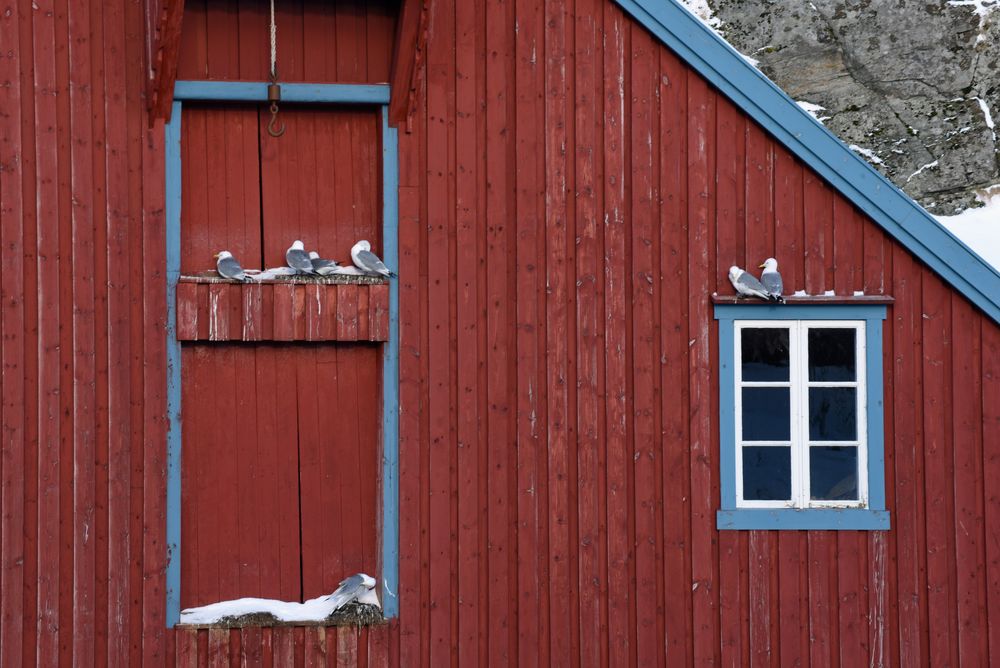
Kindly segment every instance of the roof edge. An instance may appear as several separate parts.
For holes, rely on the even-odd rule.
[[[809,114],[722,38],[701,22],[676,0],[613,0],[628,14],[645,27],[807,165],[820,175],[898,241],[1000,325],[1000,273],[943,226],[928,212],[860,157],[827,128]]]

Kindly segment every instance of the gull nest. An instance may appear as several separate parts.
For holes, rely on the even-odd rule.
[[[337,626],[356,626],[360,627],[376,625],[384,623],[385,619],[380,608],[376,606],[352,601],[330,614],[325,620],[326,624]]]

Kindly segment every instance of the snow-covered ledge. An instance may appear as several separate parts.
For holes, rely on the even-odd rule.
[[[869,305],[892,304],[894,300],[893,296],[878,294],[867,295],[859,292],[848,295],[838,295],[831,291],[818,295],[809,295],[802,291],[789,295],[784,295],[785,304],[840,304]],[[713,304],[760,304],[780,307],[780,304],[755,298],[740,298],[734,295],[721,295],[714,292],[711,296]]]

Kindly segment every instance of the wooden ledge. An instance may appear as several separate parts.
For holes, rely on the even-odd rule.
[[[376,342],[387,341],[389,336],[389,285],[383,280],[370,277],[342,277],[336,282],[326,278],[303,278],[295,277],[279,282],[245,283],[212,277],[181,277],[176,289],[176,340],[192,342],[275,341],[365,341]]]
[[[885,305],[894,303],[894,297],[887,295],[788,295],[784,297],[786,304],[811,305]],[[775,302],[767,301],[757,298],[739,298],[734,295],[727,295],[711,294],[712,304],[719,305],[746,305],[750,306],[775,305]]]

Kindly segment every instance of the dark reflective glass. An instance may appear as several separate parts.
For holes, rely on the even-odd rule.
[[[790,500],[791,494],[790,447],[778,446],[753,446],[743,448],[743,499],[748,500]]]
[[[741,330],[742,376],[743,381],[789,381],[789,330],[776,328],[746,328]]]
[[[857,439],[857,418],[856,389],[851,387],[810,387],[809,392],[809,438],[814,441],[849,441]]]
[[[810,497],[815,500],[855,500],[859,499],[857,464],[857,448],[849,446],[814,446],[809,448],[810,456],[809,466],[810,470]]]
[[[808,372],[810,381],[852,381],[856,379],[856,329],[831,328],[815,329],[808,329]]]
[[[746,441],[790,441],[790,410],[789,387],[743,387],[742,392],[742,438]]]

